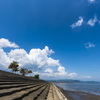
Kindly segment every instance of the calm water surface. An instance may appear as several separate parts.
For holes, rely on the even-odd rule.
[[[81,91],[90,93],[98,95],[100,95],[100,83],[53,83],[60,87],[64,89],[64,90],[77,91]]]

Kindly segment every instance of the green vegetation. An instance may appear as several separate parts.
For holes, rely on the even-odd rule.
[[[39,75],[36,75],[33,77],[39,79]]]
[[[32,73],[32,70],[29,70],[25,68],[21,68],[19,71],[18,66],[19,66],[18,63],[19,62],[13,61],[9,66],[8,68],[12,70],[12,72],[15,72],[20,71],[20,72],[24,77],[27,73],[28,74]]]
[[[28,72],[28,70],[24,68],[22,68],[21,67],[20,72],[24,77]]]
[[[21,68],[20,71],[20,73],[24,76],[27,74],[32,73],[32,71],[25,68]]]
[[[29,70],[28,72],[29,74],[32,73],[32,70]]]
[[[7,67],[13,71],[11,72],[15,72],[19,71],[18,68],[19,64],[18,66],[18,62],[14,61],[8,66],[10,67]]]

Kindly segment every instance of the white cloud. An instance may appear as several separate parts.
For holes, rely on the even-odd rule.
[[[60,73],[65,73],[65,68],[61,66],[60,67],[59,65],[58,70]]]
[[[49,50],[49,49],[46,45],[45,48],[43,50],[39,49],[31,49],[28,55],[28,57],[32,64],[34,64],[34,63],[39,67],[45,66],[48,67],[50,66],[51,67],[59,66],[60,64],[59,65],[59,60],[55,60],[50,57],[49,56],[53,53],[55,52],[51,50]]]
[[[35,74],[39,74],[40,76],[40,78],[47,80],[51,80],[55,79],[53,80],[58,79],[76,79],[85,80],[83,79],[87,80],[93,78],[90,76],[78,76],[78,74],[76,73],[69,73],[65,71],[64,71],[64,70],[59,72],[60,71],[53,71],[53,70],[49,68],[47,69],[43,72],[37,72],[39,71],[33,73]],[[63,66],[62,70],[64,68],[65,69]],[[63,71],[65,72],[63,73],[62,74]],[[59,67],[58,68],[59,70]]]
[[[14,49],[7,53],[2,49],[5,47],[11,47],[15,48],[18,47],[16,44],[11,42],[7,39],[1,38],[0,41],[0,67],[4,66],[2,67],[7,68],[12,61],[16,61],[19,62],[19,66],[22,67],[29,67],[34,70],[35,69],[49,67],[55,67],[60,65],[59,60],[56,60],[50,57],[52,53],[53,53],[55,52],[51,49],[50,51],[49,47],[47,47],[46,45],[44,49],[38,49],[40,48],[36,49],[31,49],[29,53],[28,53],[23,49]]]
[[[84,20],[83,21],[83,17],[79,17],[79,20],[75,23],[74,23],[70,26],[73,28],[78,27],[82,25]]]
[[[10,62],[11,64],[11,61],[9,57],[7,56],[6,51],[5,53],[3,49],[0,49],[0,66],[1,64],[0,68],[1,67],[7,68],[9,64]]]
[[[96,22],[100,22],[99,21],[95,15],[94,18],[95,19],[90,19],[87,23],[88,25],[93,26],[94,26]]]
[[[94,18],[89,19],[86,23],[83,19],[83,17],[79,17],[79,20],[75,23],[70,26],[73,28],[77,27],[82,26],[83,22],[87,25],[92,26],[92,27],[95,26],[96,23],[99,23],[100,25],[100,20],[96,17],[98,16],[94,16]]]
[[[95,47],[95,44],[94,44],[90,42],[86,43],[84,43],[85,47],[88,48]]]
[[[49,68],[48,68],[43,72],[53,73],[53,70]]]
[[[49,77],[49,78],[51,78],[51,79],[54,78],[54,79],[66,79],[69,78],[70,80],[71,78],[76,78],[77,77],[77,73],[69,73],[65,71],[65,67],[61,66],[58,67],[57,71],[53,71],[51,68],[47,68],[43,73],[37,73],[40,74],[42,78],[46,78],[46,77],[48,78]],[[47,77],[48,76],[48,77]]]
[[[7,63],[5,66],[6,68],[11,62],[12,61],[16,61],[20,63],[18,64],[22,67],[28,65],[32,66],[36,66],[37,68],[46,67],[52,67],[59,66],[60,65],[59,60],[54,60],[53,58],[49,57],[52,53],[55,53],[51,50],[49,50],[49,49],[46,45],[45,48],[43,50],[39,49],[31,49],[29,53],[28,53],[23,49],[16,49],[12,50],[8,53],[4,52],[3,49],[0,49],[0,55],[1,53],[0,57],[0,61],[4,59],[10,59],[8,60],[10,61],[7,60],[8,65]],[[1,62],[0,65],[1,63],[1,65],[5,63]]]
[[[72,73],[68,74],[69,78],[72,78],[77,77],[77,73]]]
[[[87,0],[90,2],[95,2],[97,0]]]
[[[7,47],[11,47],[15,48],[20,47],[14,43],[11,42],[7,39],[1,38],[0,41],[0,48]]]
[[[67,74],[66,70],[65,72],[65,67],[59,66],[58,68],[58,72],[54,74],[56,75],[54,76],[66,76]]]
[[[80,77],[79,78],[87,79],[91,79],[91,76],[82,76]]]
[[[27,52],[23,49],[16,49],[17,46],[18,47],[15,43],[9,42],[9,40],[5,39],[1,39],[0,44],[1,48],[0,49],[0,68],[8,69],[9,64],[14,61],[20,62],[19,63],[19,67],[30,68],[32,71],[33,69],[33,74],[40,74],[40,77],[43,79],[47,79],[51,77],[53,77],[50,79],[60,79],[73,78],[77,78],[77,73],[70,73],[66,72],[66,71],[65,67],[61,66],[61,63],[60,65],[59,60],[56,60],[50,57],[52,53],[53,53],[55,52],[51,49],[50,51],[49,47],[45,46],[45,48],[43,49],[31,49],[28,54],[28,52]],[[14,49],[7,53],[3,50],[3,47],[10,47],[16,48]],[[53,67],[54,69],[54,70],[52,69]],[[5,44],[6,43],[8,44]]]
[[[11,61],[15,61],[19,62],[20,67],[21,66],[25,66],[25,65],[30,63],[30,60],[29,60],[27,52],[23,49],[13,49],[15,50],[11,50],[7,55],[8,57]]]

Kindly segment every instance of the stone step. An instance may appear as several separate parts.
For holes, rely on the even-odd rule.
[[[6,85],[0,85],[0,90],[3,89],[8,89],[12,88],[21,87],[32,85],[37,85],[34,83],[25,84],[27,83],[23,84],[18,84]],[[37,86],[39,84],[38,82]]]
[[[16,77],[12,79],[10,78],[4,79],[0,79],[0,82],[43,82],[44,83],[46,81],[34,80],[36,79],[31,80],[21,79],[16,79]]]
[[[28,89],[27,88],[24,90],[17,92],[14,93],[10,95],[6,96],[0,98],[0,100],[22,100],[22,98],[31,93],[34,91],[35,91],[44,86],[45,85],[39,85],[41,86],[32,87]]]
[[[25,82],[0,82],[0,85],[7,85],[18,84],[25,84]]]
[[[1,82],[21,82],[19,81],[23,82],[26,82],[28,80],[16,80],[12,79],[14,80],[3,79],[1,80],[0,81]],[[32,82],[36,82],[34,81],[29,81]]]
[[[0,82],[20,82],[21,81],[22,82],[30,81],[30,82],[40,82],[40,81],[37,81],[37,80],[36,81],[35,80],[17,79],[17,78],[2,78],[2,79],[0,78]],[[41,81],[41,82],[43,82]]]
[[[23,90],[29,89],[35,87],[42,85],[40,84],[37,85],[36,83],[35,85],[31,85],[20,87],[15,88],[5,89],[0,90],[0,97],[7,96],[5,95],[10,95],[16,92],[19,92]]]
[[[42,87],[36,91],[31,93],[27,96],[22,99],[23,100],[35,100],[35,98],[37,98],[41,93],[47,86],[48,85],[46,85]]]
[[[49,90],[50,86],[47,86],[43,91],[35,100],[46,100],[47,98],[47,97]]]

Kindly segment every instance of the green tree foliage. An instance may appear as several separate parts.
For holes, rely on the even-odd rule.
[[[22,68],[21,67],[20,72],[24,77],[27,73],[28,74],[32,73],[32,70],[29,70],[25,68]]]
[[[19,64],[18,66],[18,62],[14,61],[8,66],[10,67],[7,67],[13,71],[11,72],[15,72],[19,71],[18,68]]]
[[[24,68],[21,68],[20,71],[20,72],[24,77],[27,73],[28,75],[28,69]]]
[[[39,75],[36,75],[33,77],[39,79]]]
[[[32,73],[32,70],[29,70],[28,73]]]

